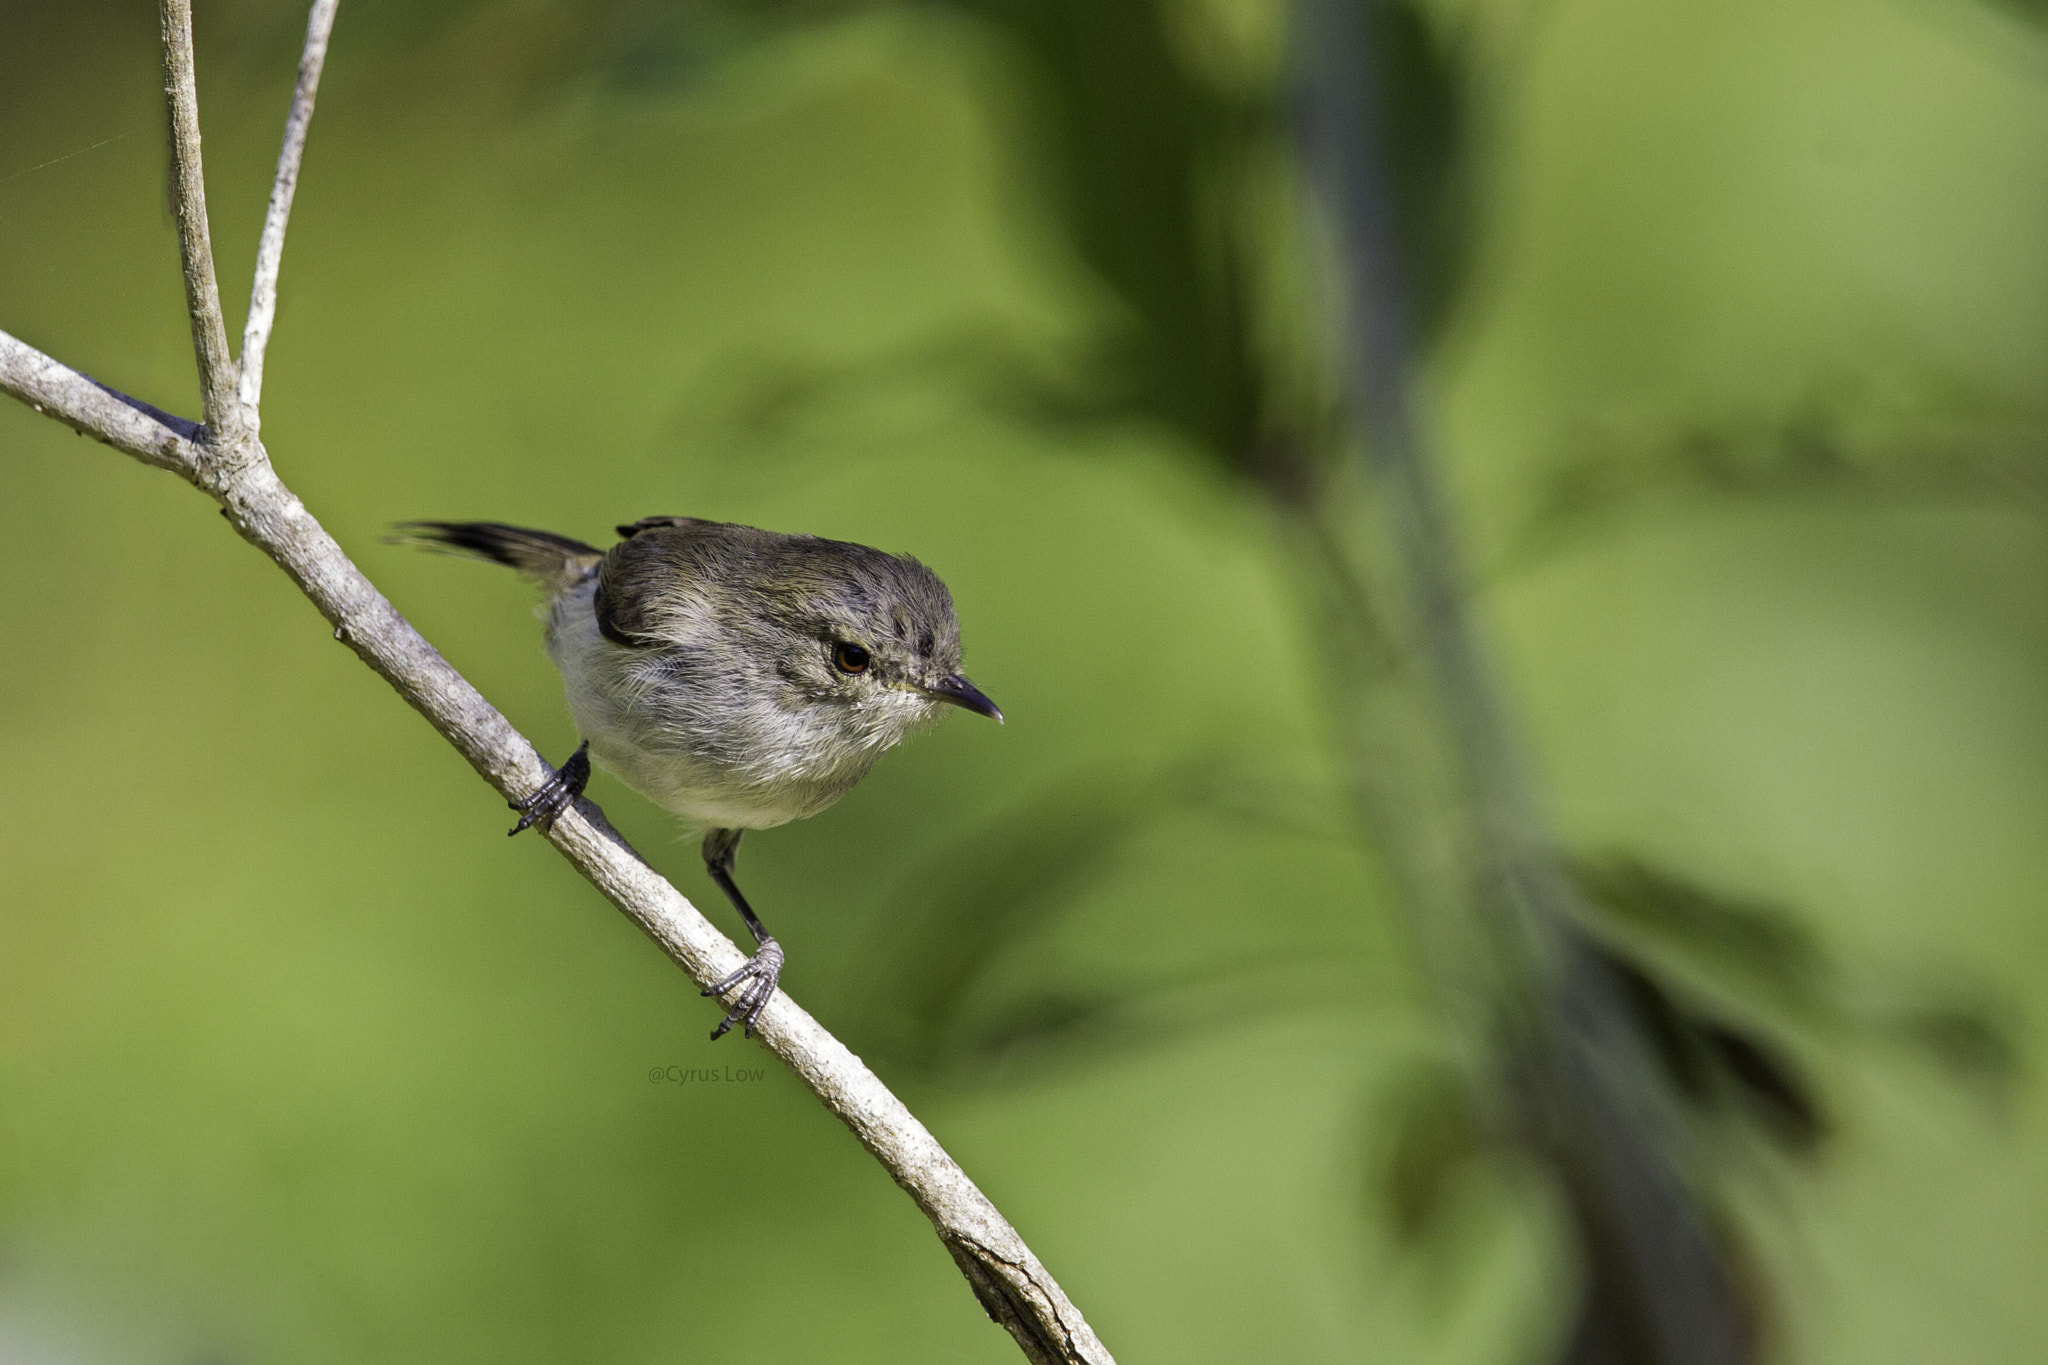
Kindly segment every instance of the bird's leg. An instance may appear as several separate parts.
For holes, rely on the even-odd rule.
[[[587,739],[578,748],[566,763],[539,787],[522,799],[508,803],[510,808],[521,813],[520,822],[507,834],[515,835],[536,824],[546,829],[560,813],[582,795],[591,774]]]
[[[774,993],[784,961],[784,952],[763,926],[736,885],[731,872],[743,829],[712,829],[706,834],[702,850],[707,870],[738,911],[757,944],[757,952],[737,970],[700,993],[707,997],[721,996],[744,982],[744,988],[710,1038],[715,1042],[737,1022],[750,1038],[752,1026]]]

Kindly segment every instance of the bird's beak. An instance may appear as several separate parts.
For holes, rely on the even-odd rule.
[[[961,675],[953,674],[941,679],[929,689],[931,695],[1002,723],[1004,719],[1003,713],[995,703]]]

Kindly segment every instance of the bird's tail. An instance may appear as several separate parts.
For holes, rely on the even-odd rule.
[[[548,532],[488,522],[411,521],[398,524],[390,541],[509,566],[555,591],[571,586],[600,564],[604,552],[578,540]]]

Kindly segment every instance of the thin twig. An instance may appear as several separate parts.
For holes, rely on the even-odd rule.
[[[530,743],[461,676],[377,590],[277,476],[260,441],[243,430],[200,429],[125,398],[0,331],[0,390],[73,427],[161,468],[173,469],[216,500],[238,533],[265,552],[295,581],[345,643],[386,680],[507,800],[528,794],[551,774]],[[989,1316],[1008,1330],[1033,1365],[1113,1365],[1112,1358],[1069,1299],[1011,1226],[923,1125],[854,1054],[779,990],[757,1021],[757,1036],[844,1122],[928,1217]],[[581,802],[552,823],[546,837],[584,876],[702,985],[735,970],[745,955],[610,830],[595,807]],[[188,4],[164,0],[166,71],[171,74],[174,144],[188,284],[213,282],[200,203],[196,233],[185,232],[186,182],[198,186],[196,114],[191,119],[188,158],[175,126],[197,107],[192,99]],[[193,305],[194,336],[219,322],[217,298],[210,313]],[[239,414],[239,406],[225,398],[215,411]]]
[[[190,0],[163,0],[160,8],[165,88],[169,114],[172,187],[189,317],[202,390],[203,420],[212,438],[209,444],[228,449],[243,431],[210,241],[201,157]]]
[[[339,0],[315,0],[310,12],[298,76],[258,250],[240,361],[238,391],[251,436],[260,431],[260,400],[265,358],[276,311],[278,281],[284,240],[325,55]]]
[[[154,466],[192,478],[204,459],[196,425],[165,417],[146,404],[123,395],[60,363],[6,333],[0,331],[0,390],[50,417]]]
[[[5,333],[0,333],[0,390],[151,464],[177,471],[217,500],[236,531],[271,557],[300,586],[343,641],[384,678],[507,799],[527,794],[551,774],[534,749],[384,598],[276,475],[258,442],[250,440],[250,457],[230,468],[204,458],[189,435],[164,426],[83,376]],[[1111,1358],[1082,1316],[1002,1215],[919,1121],[856,1056],[782,992],[777,992],[757,1024],[757,1035],[845,1123],[929,1218],[991,1317],[1008,1329],[1035,1365],[1111,1365]],[[555,821],[547,837],[575,867],[700,984],[708,985],[736,968],[745,956],[675,889],[611,833],[593,807],[577,807]]]

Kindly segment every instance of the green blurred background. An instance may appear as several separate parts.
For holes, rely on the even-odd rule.
[[[525,588],[505,573],[381,545],[399,518],[494,518],[583,536],[656,512],[730,519],[914,551],[954,588],[973,675],[1010,713],[1004,729],[957,718],[903,750],[828,815],[748,840],[745,884],[792,956],[785,986],[897,1088],[1020,1228],[1122,1361],[1548,1361],[1570,1323],[1576,1273],[1555,1196],[1440,1083],[1461,1042],[1412,914],[1348,808],[1327,660],[1265,449],[1302,340],[1286,338],[1281,8],[1267,0],[1008,0],[950,3],[344,3],[287,250],[263,433],[280,472],[395,603],[550,756],[575,745]],[[2036,1080],[2048,1019],[2048,48],[2038,5],[1947,0],[1435,0],[1390,18],[1407,229],[1428,309],[1426,392],[1490,646],[1560,836],[1664,981],[1772,1063],[1694,1103],[1691,1156],[1762,1325],[1768,1358],[1809,1363],[2048,1359],[2048,1118]],[[754,1044],[705,1041],[715,1010],[539,840],[506,841],[503,806],[191,490],[9,403],[0,435],[0,1361],[1014,1360],[914,1208],[828,1114]],[[0,4],[0,327],[132,394],[197,415],[163,161],[154,13],[145,3]],[[215,241],[236,329],[305,15],[273,0],[199,0],[201,100]],[[602,776],[591,795],[729,933],[730,917],[666,817]],[[760,1077],[674,1084],[669,1067]]]

